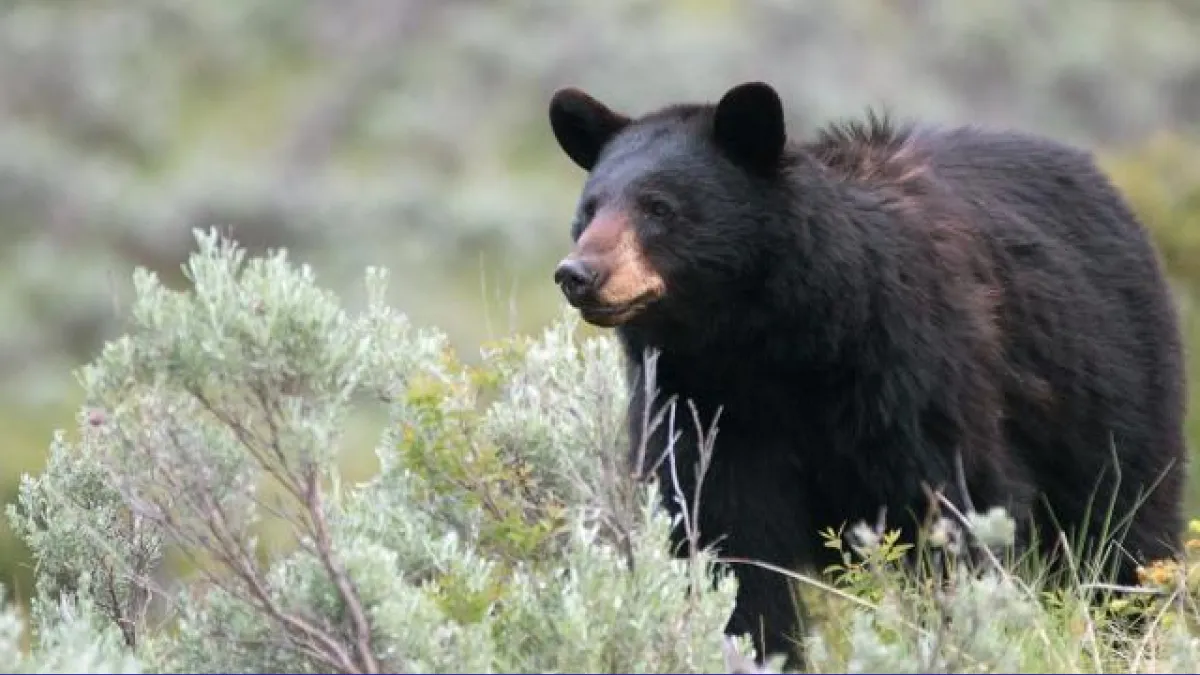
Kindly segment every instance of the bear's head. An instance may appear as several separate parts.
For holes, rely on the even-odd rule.
[[[575,249],[557,265],[553,278],[570,304],[592,325],[612,327],[689,308],[719,306],[733,288],[745,287],[770,237],[754,236],[783,207],[779,188],[787,140],[781,99],[769,85],[753,81],[730,89],[716,104],[674,105],[635,119],[615,111],[574,87],[557,91],[549,102],[549,120],[557,142],[570,160],[588,172],[571,228]]]

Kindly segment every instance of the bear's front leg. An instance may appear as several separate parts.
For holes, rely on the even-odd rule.
[[[785,667],[789,670],[799,669],[804,660],[802,608],[797,601],[790,581],[784,574],[747,563],[733,563],[733,571],[739,582],[735,607],[725,629],[727,635],[751,635],[757,655],[757,660],[761,665],[767,658],[780,654],[786,654]]]

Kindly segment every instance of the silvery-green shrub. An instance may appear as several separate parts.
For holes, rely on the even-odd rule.
[[[45,472],[25,479],[9,518],[38,559],[35,650],[80,648],[80,669],[95,661],[154,671],[294,672],[363,671],[716,671],[723,668],[722,629],[732,604],[733,581],[712,588],[706,569],[711,559],[674,560],[665,547],[668,525],[647,485],[635,484],[623,469],[620,441],[625,393],[619,351],[609,338],[580,339],[566,316],[537,339],[511,339],[486,351],[477,365],[458,359],[439,331],[416,328],[383,302],[386,273],[369,270],[367,307],[353,314],[317,285],[313,271],[280,253],[250,258],[229,240],[205,233],[186,268],[188,289],[169,289],[149,272],[137,271],[129,328],[80,373],[88,401],[75,434],[56,435]],[[339,472],[355,412],[371,404],[385,407],[389,418],[376,448],[380,471],[363,483],[347,483]],[[186,561],[185,575],[171,575],[167,559]]]

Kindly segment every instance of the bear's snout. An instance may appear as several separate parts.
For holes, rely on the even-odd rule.
[[[600,276],[597,270],[586,262],[574,256],[568,256],[559,263],[555,269],[554,276],[554,282],[559,286],[567,300],[573,306],[578,307],[594,299]]]
[[[645,256],[630,218],[615,208],[602,208],[585,228],[573,251],[555,267],[554,280],[570,304],[579,310],[583,319],[596,326],[613,327],[631,320],[665,294],[665,281]]]

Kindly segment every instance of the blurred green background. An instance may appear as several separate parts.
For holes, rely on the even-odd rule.
[[[794,133],[876,104],[903,116],[1026,128],[1094,147],[1153,229],[1177,283],[1193,353],[1200,342],[1200,321],[1191,307],[1200,292],[1200,6],[1195,0],[761,0],[542,0],[6,0],[0,4],[0,430],[0,497],[11,502],[21,473],[40,469],[54,428],[72,426],[79,399],[72,372],[120,330],[133,267],[146,265],[177,285],[194,227],[220,226],[254,252],[285,245],[353,306],[362,300],[362,268],[380,264],[392,269],[394,302],[419,323],[440,325],[468,355],[483,341],[515,330],[534,331],[560,311],[549,270],[568,244],[567,223],[582,175],[556,150],[546,122],[547,97],[560,85],[580,85],[616,107],[636,111],[682,98],[711,99],[743,79],[768,79],[788,97]],[[0,577],[22,599],[30,594],[29,560],[0,522]],[[350,472],[368,470],[370,434],[359,429]],[[1200,419],[1194,404],[1188,433],[1200,441]],[[1200,514],[1200,474],[1189,507]],[[1193,382],[1200,363],[1190,358]]]

